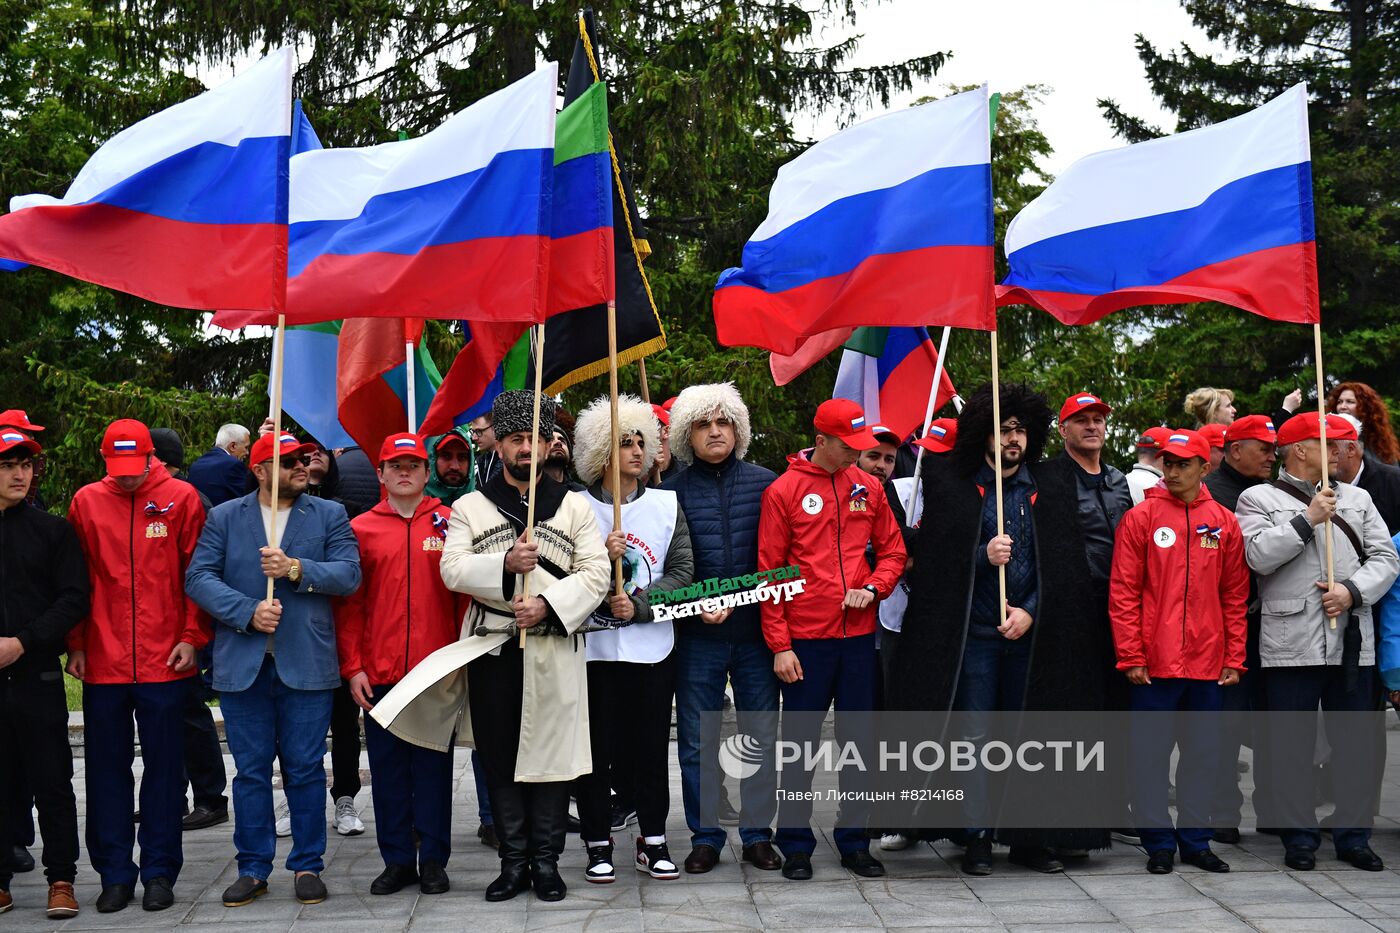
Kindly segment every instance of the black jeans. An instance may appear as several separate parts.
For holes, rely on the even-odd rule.
[[[593,771],[575,782],[584,843],[608,841],[610,835],[611,813],[610,789],[615,786],[637,810],[639,833],[644,836],[664,836],[669,807],[669,746],[676,666],[674,651],[656,664],[594,660],[587,665],[590,739]]]
[[[343,680],[334,690],[330,730],[331,744],[332,781],[329,793],[333,801],[345,796],[355,797],[361,789],[360,768],[361,739],[360,734],[360,709],[351,697],[347,682]]]
[[[190,686],[183,713],[184,740],[185,746],[184,764],[187,782],[193,793],[194,807],[202,806],[214,811],[226,811],[228,806],[226,773],[216,726],[207,702],[216,695],[205,682],[202,674],[198,673],[188,681]]]
[[[76,804],[72,783],[73,767],[68,737],[68,718],[62,674],[56,669],[42,674],[11,678],[0,671],[0,750],[0,800],[9,801],[16,792],[14,781],[17,773],[22,773],[32,791],[44,844],[42,858],[48,882],[74,881],[79,850]],[[13,806],[0,807],[0,854],[6,858],[0,864],[0,888],[8,889],[11,876],[8,856],[19,834],[14,824]]]

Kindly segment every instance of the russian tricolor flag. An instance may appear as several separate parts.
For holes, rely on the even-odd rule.
[[[770,194],[769,215],[743,249],[742,268],[727,269],[718,280],[713,302],[718,337],[722,344],[760,346],[782,354],[794,353],[802,338],[843,327],[866,325],[909,326],[936,324],[993,330],[993,245],[988,93],[985,87],[861,122],[817,144],[780,169]]]
[[[299,154],[291,160],[290,247],[286,323],[295,324],[356,317],[461,318],[482,321],[539,321],[545,316],[549,264],[558,65],[552,63],[460,112],[425,136],[363,148],[322,149]],[[220,325],[269,322],[266,316],[221,315]]]
[[[862,406],[868,422],[886,425],[903,439],[921,428],[937,361],[937,348],[925,327],[898,327],[885,329],[869,328],[858,331],[843,353],[831,397],[849,399]],[[955,395],[954,387],[946,367],[941,374],[935,411]]]
[[[277,50],[225,84],[151,116],[109,139],[86,163],[61,199],[35,193],[11,199],[10,212],[0,218],[0,256],[37,265],[165,305],[204,310],[232,307],[275,311],[283,306],[286,278],[292,51]]]
[[[1319,310],[1306,89],[1301,83],[1254,111],[1216,125],[1091,155],[1077,161],[1011,221],[1005,244],[1011,272],[998,289],[998,304],[1030,303],[1068,324],[1086,324],[1128,306],[1206,301],[1229,304],[1275,320],[1303,323],[1319,322]]]

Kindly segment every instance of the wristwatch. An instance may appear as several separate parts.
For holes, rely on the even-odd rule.
[[[877,600],[879,597],[879,592],[876,586],[868,584],[863,587],[863,589],[869,591]]]
[[[301,577],[301,565],[299,559],[293,559],[290,567],[287,573],[287,579],[293,583],[298,583]]]

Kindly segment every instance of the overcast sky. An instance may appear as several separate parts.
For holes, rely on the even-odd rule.
[[[1126,111],[1168,128],[1173,121],[1151,94],[1134,45],[1135,34],[1142,33],[1161,51],[1188,42],[1197,52],[1220,51],[1191,20],[1176,0],[941,0],[874,0],[859,13],[855,30],[864,36],[854,64],[863,65],[901,61],[935,51],[952,51],[953,57],[933,80],[892,101],[891,108],[906,106],[919,96],[944,93],[947,85],[989,83],[992,91],[1009,91],[1034,82],[1053,89],[1036,114],[1055,151],[1045,167],[1055,175],[1081,155],[1120,145],[1095,104],[1100,97],[1114,98]],[[818,120],[798,119],[797,128],[819,139],[837,129],[834,114]],[[825,45],[850,33],[844,28],[817,37]]]

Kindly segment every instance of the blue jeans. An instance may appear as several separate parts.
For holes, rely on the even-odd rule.
[[[182,815],[185,783],[183,768],[183,710],[190,686],[187,678],[163,683],[84,684],[84,710],[85,776],[87,803],[85,835],[90,858],[104,885],[135,885],[139,872],[132,851],[138,835],[133,819],[133,772],[135,730],[139,728],[143,766],[140,795],[140,879],[144,884],[161,877],[175,884],[182,866]]]
[[[231,791],[236,819],[233,833],[240,875],[266,881],[271,873],[276,845],[272,784],[273,759],[280,758],[285,792],[290,811],[293,845],[285,866],[290,871],[322,872],[326,838],[326,778],[324,760],[334,690],[299,690],[286,686],[278,676],[274,659],[268,655],[252,685],[246,690],[220,693],[227,740],[236,768]]]
[[[365,742],[373,781],[371,787],[376,819],[376,835],[379,849],[386,866],[398,865],[412,868],[432,861],[444,867],[450,855],[451,807],[453,754],[411,744],[387,731],[370,715],[365,720]],[[380,702],[392,685],[373,687],[374,702]],[[417,829],[421,846],[415,851],[412,832]]]
[[[877,664],[874,632],[867,635],[826,639],[794,639],[791,645],[802,667],[803,679],[782,686],[784,712],[804,713],[799,717],[783,717],[783,740],[814,746],[820,738],[820,715],[835,705],[835,738],[838,745],[855,742],[864,761],[875,760],[866,742],[873,736]],[[812,800],[784,798],[780,809],[775,842],[785,856],[813,853],[816,838],[810,826]],[[842,856],[869,849],[865,824],[868,805],[858,801],[842,805],[833,834],[834,843]],[[811,788],[812,773],[798,763],[783,772],[782,788],[800,798]],[[840,788],[844,793],[865,790],[865,775],[853,768],[841,772]]]
[[[1204,722],[1204,717],[1191,717],[1185,728],[1178,728],[1174,712],[1222,712],[1226,689],[1214,681],[1179,678],[1155,678],[1151,683],[1130,687],[1130,709],[1151,714],[1133,719],[1131,734],[1132,813],[1145,851],[1179,850],[1183,855],[1208,849],[1212,837],[1211,810],[1225,762],[1220,753],[1223,717],[1217,715],[1211,723]],[[1180,754],[1177,769],[1177,829],[1173,827],[1167,804],[1171,750],[1179,744]],[[1235,765],[1233,758],[1227,763],[1232,773]]]
[[[975,629],[967,635],[953,705],[954,710],[966,713],[989,713],[1023,709],[1029,667],[1031,640],[1028,636],[1013,640],[1006,639],[992,628],[990,637]],[[993,805],[987,772],[979,768],[968,773],[965,813],[969,833],[993,829]],[[965,716],[965,734],[958,738],[982,744],[991,728],[991,717]]]
[[[739,732],[757,738],[764,749],[764,761],[758,772],[741,783],[741,840],[744,846],[769,840],[776,803],[776,775],[774,759],[778,682],[773,670],[773,656],[764,642],[733,642],[717,639],[679,637],[676,649],[676,702],[678,754],[682,780],[683,807],[693,846],[703,844],[722,850],[727,838],[726,830],[701,818],[718,812],[719,788],[722,775],[718,770],[719,724],[726,679],[733,684]]]

